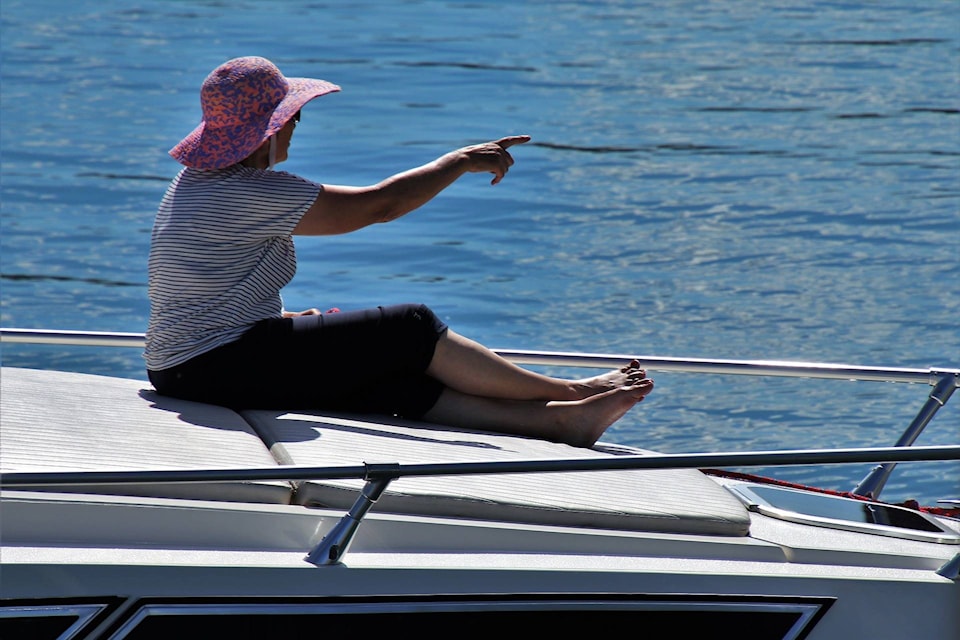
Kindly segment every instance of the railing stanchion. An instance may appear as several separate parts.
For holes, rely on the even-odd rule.
[[[901,436],[894,446],[901,447],[910,447],[940,408],[943,407],[960,384],[960,375],[953,372],[948,372],[942,374],[915,418]],[[852,493],[874,499],[878,499],[883,488],[897,463],[893,462],[885,462],[874,467],[855,488]]]
[[[381,496],[401,467],[398,463],[382,465],[367,465],[367,482],[352,507],[338,522],[335,526],[306,556],[306,561],[317,566],[337,565],[341,563],[341,558],[347,553],[362,520],[365,515]]]

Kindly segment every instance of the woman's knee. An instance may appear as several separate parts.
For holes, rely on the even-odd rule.
[[[382,308],[384,312],[398,318],[402,324],[409,326],[418,333],[430,336],[439,337],[447,330],[447,326],[435,313],[431,308],[424,304],[404,304]]]
[[[385,332],[385,336],[394,348],[408,353],[409,363],[416,371],[424,372],[432,360],[438,342],[447,330],[447,327],[428,306],[421,304],[405,304],[382,308],[384,316],[392,327]]]

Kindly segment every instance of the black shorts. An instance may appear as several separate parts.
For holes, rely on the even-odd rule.
[[[443,384],[425,374],[439,339],[448,328],[427,306],[407,304],[344,312],[260,321],[237,341],[222,346],[169,369],[148,372],[150,380],[159,393],[179,398],[221,405],[236,409],[320,409],[385,414],[418,419],[433,406],[443,389]]]

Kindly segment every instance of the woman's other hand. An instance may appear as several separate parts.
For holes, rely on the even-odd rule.
[[[297,312],[287,311],[283,311],[283,318],[290,318],[302,316],[317,315],[321,315],[322,312],[319,309],[313,308]]]

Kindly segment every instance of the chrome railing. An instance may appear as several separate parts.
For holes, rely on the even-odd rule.
[[[632,359],[640,361],[642,367],[654,371],[836,379],[929,384],[934,385],[945,375],[960,378],[960,369],[929,369],[870,367],[841,364],[766,360],[737,360],[657,357],[616,354],[603,354],[494,349],[499,355],[517,364],[594,368],[615,368]],[[143,348],[146,340],[143,333],[100,332],[11,328],[0,328],[0,342],[79,346],[131,347]]]
[[[653,454],[606,457],[602,458],[415,464],[370,464],[336,467],[317,467],[297,465],[239,469],[186,469],[134,471],[32,472],[0,472],[0,487],[7,489],[95,485],[290,480],[364,479],[365,483],[356,501],[334,527],[304,558],[316,566],[339,564],[346,553],[363,518],[393,480],[405,477],[586,471],[804,465],[876,462],[900,462],[960,460],[960,444],[952,446],[737,452],[686,454]]]
[[[83,472],[0,472],[0,486],[7,488],[65,485],[286,480],[363,479],[367,481],[356,503],[324,541],[309,553],[307,560],[315,564],[337,564],[363,517],[393,479],[410,476],[488,474],[603,470],[771,466],[879,462],[854,490],[855,494],[876,499],[897,462],[960,460],[960,446],[910,447],[960,384],[960,369],[938,368],[927,369],[868,367],[842,364],[763,360],[685,359],[643,356],[509,350],[495,350],[499,355],[517,364],[566,367],[615,368],[630,360],[638,360],[643,368],[653,371],[854,380],[928,384],[933,388],[922,408],[892,448],[733,452],[690,454],[663,454],[592,459],[474,463],[401,465],[397,464],[332,467],[285,466],[268,468]],[[144,347],[144,334],[0,328],[0,342],[83,346]]]
[[[139,333],[76,331],[62,330],[41,330],[17,328],[0,328],[0,342],[30,344],[66,345],[71,346],[94,346],[143,348],[145,344],[145,334]]]

